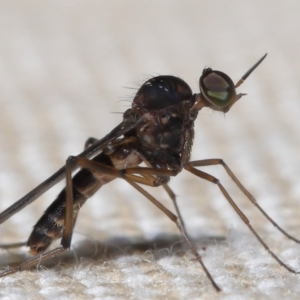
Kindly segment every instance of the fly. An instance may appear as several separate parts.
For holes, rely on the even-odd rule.
[[[205,68],[199,80],[200,93],[193,94],[188,84],[180,78],[173,76],[157,76],[148,80],[139,88],[132,102],[132,107],[123,113],[123,121],[102,139],[89,138],[85,145],[85,150],[77,156],[70,156],[62,168],[0,214],[0,224],[31,203],[62,179],[66,177],[66,186],[37,222],[27,242],[0,246],[4,248],[23,246],[28,246],[34,257],[16,267],[0,273],[0,277],[9,275],[31,267],[61,253],[70,248],[73,230],[80,207],[98,190],[104,185],[117,178],[122,178],[149,200],[175,223],[199,263],[213,286],[217,291],[221,290],[211,275],[186,232],[175,195],[168,185],[170,178],[177,175],[184,169],[198,177],[215,184],[235,211],[261,244],[280,265],[290,272],[299,273],[288,266],[274,253],[270,249],[253,228],[247,218],[237,205],[217,178],[197,168],[214,165],[221,165],[238,187],[246,196],[273,225],[286,236],[299,244],[300,241],[291,236],[275,223],[259,205],[255,199],[245,188],[222,159],[210,159],[190,161],[190,157],[194,134],[194,123],[199,111],[205,107],[225,113],[245,94],[237,94],[236,90],[265,58],[267,53],[249,69],[236,84],[223,72]],[[143,185],[154,187],[163,186],[173,202],[177,216],[171,212],[143,188]],[[46,252],[52,241],[61,237],[61,246]],[[78,169],[80,170],[72,177],[72,173]],[[143,162],[147,167],[139,166]]]

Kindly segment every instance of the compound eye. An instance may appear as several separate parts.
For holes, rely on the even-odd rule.
[[[229,106],[231,102],[235,99],[236,95],[235,88],[234,84],[230,77],[224,73],[219,71],[215,71],[210,68],[206,68],[208,69],[204,69],[202,75],[199,80],[200,91],[204,97],[209,103],[218,108],[223,108]]]

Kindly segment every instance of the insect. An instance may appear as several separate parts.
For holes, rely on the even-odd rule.
[[[4,248],[23,246],[28,246],[34,257],[18,266],[0,273],[0,278],[31,267],[61,253],[70,248],[73,230],[79,210],[86,200],[105,184],[117,178],[122,178],[160,209],[176,224],[195,257],[200,264],[214,288],[219,292],[220,289],[203,262],[194,245],[187,235],[174,193],[167,184],[171,177],[177,175],[184,169],[200,178],[216,184],[229,203],[261,244],[279,264],[292,273],[298,273],[283,262],[275,255],[252,227],[249,221],[230,196],[218,179],[198,169],[200,167],[214,165],[221,165],[239,188],[248,198],[275,227],[289,238],[299,243],[300,241],[291,236],[275,223],[259,205],[254,198],[245,188],[222,159],[210,159],[190,161],[190,157],[194,134],[194,122],[200,110],[205,107],[225,113],[245,94],[237,94],[236,90],[265,58],[267,53],[249,69],[236,84],[225,73],[208,68],[204,69],[199,81],[200,93],[193,94],[188,84],[180,78],[172,76],[157,76],[148,80],[139,88],[132,102],[132,107],[123,113],[123,121],[102,139],[89,138],[86,142],[84,151],[77,156],[70,156],[62,168],[0,214],[0,224],[31,203],[59,181],[66,177],[66,186],[37,222],[27,242],[0,246]],[[143,185],[155,187],[162,186],[172,199],[177,215],[171,212],[141,186]],[[61,237],[61,246],[50,251],[46,252],[52,241]],[[72,177],[72,173],[78,169],[80,170]]]

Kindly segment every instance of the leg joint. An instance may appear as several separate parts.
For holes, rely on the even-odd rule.
[[[68,163],[66,164],[71,164],[72,165],[76,163],[77,157],[75,156],[70,156],[68,157],[66,162]]]

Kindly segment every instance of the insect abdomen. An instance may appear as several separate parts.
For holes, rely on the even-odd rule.
[[[64,227],[66,196],[65,188],[47,209],[36,224],[27,242],[27,245],[30,249],[31,254],[35,255],[47,249],[54,239],[61,237]],[[73,224],[74,226],[79,209],[85,202],[91,196],[103,185],[113,179],[104,176],[101,181],[90,170],[82,169],[73,178]],[[94,159],[100,160],[104,163],[109,164],[109,160],[102,158],[106,155],[101,154]]]
[[[27,246],[30,247],[30,253],[35,255],[46,250],[53,241],[61,236],[64,227],[65,207],[66,193],[64,189],[58,196],[54,202],[49,206],[43,215],[36,224],[27,242]],[[77,214],[80,207],[87,199],[84,195],[80,193],[75,189],[73,189],[74,199],[74,224],[76,219]]]

